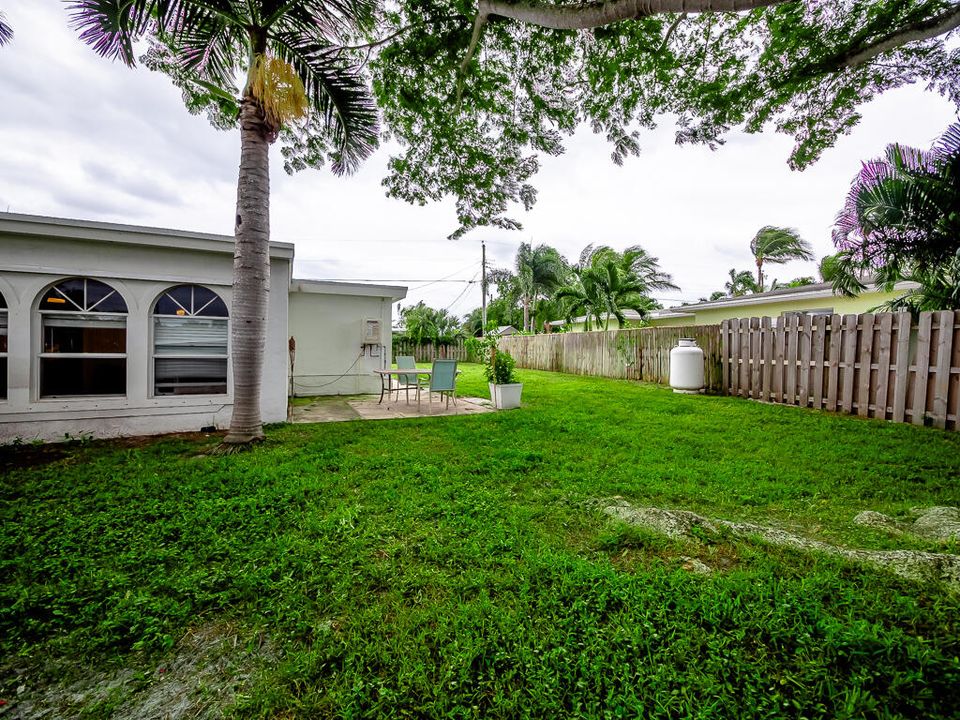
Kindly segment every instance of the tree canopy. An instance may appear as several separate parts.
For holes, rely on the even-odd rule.
[[[960,23],[960,4],[944,0],[839,0],[832,2],[765,0],[610,0],[590,3],[483,0],[400,0],[381,19],[379,33],[384,40],[372,55],[369,67],[386,126],[404,149],[392,158],[385,185],[390,194],[419,204],[453,194],[460,226],[454,237],[482,223],[516,229],[511,204],[533,205],[537,196],[532,182],[542,156],[562,153],[563,138],[584,122],[610,141],[611,157],[617,164],[640,151],[641,130],[653,128],[665,117],[677,118],[676,142],[718,145],[734,127],[751,132],[772,129],[794,136],[796,144],[788,162],[795,168],[806,167],[860,120],[858,107],[882,92],[911,83],[924,83],[960,106],[960,52],[943,41]]]
[[[731,130],[776,130],[796,138],[790,165],[805,168],[860,120],[859,107],[880,93],[911,83],[923,83],[960,107],[960,48],[944,41],[960,26],[960,4],[954,0],[604,0],[593,2],[521,0],[377,0],[281,3],[277,0],[204,0],[215,34],[243,33],[243,23],[228,30],[226,20],[256,7],[261,21],[292,5],[304,8],[287,30],[291,43],[278,42],[275,53],[296,67],[307,61],[337,69],[337,76],[357,79],[341,88],[355,106],[364,103],[363,84],[372,88],[385,137],[398,140],[401,150],[391,158],[384,184],[389,195],[420,204],[451,196],[456,200],[457,236],[481,224],[516,229],[515,204],[529,208],[537,200],[533,180],[542,156],[563,153],[563,139],[584,122],[609,140],[612,160],[618,164],[640,151],[641,133],[668,118],[677,120],[676,142],[719,146]],[[146,59],[151,68],[167,72],[184,91],[189,109],[208,112],[219,128],[237,123],[230,71],[238,59],[230,53],[201,53],[184,62],[168,52],[175,28],[140,20],[173,4],[156,0],[133,0],[132,25],[115,0],[84,0],[73,5],[117,10],[115,55],[134,52],[127,39],[147,34],[156,41]],[[336,170],[368,152],[376,136],[337,134],[338,101],[324,108],[332,124],[301,123],[282,132],[284,162],[288,173],[329,162]],[[329,42],[302,57],[289,51],[307,23],[322,22]]]

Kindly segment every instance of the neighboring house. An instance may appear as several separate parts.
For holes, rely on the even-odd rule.
[[[838,314],[858,314],[867,312],[880,305],[901,296],[908,290],[918,287],[916,283],[902,282],[897,284],[893,292],[882,292],[871,288],[854,298],[835,294],[830,283],[824,283],[798,287],[783,288],[766,292],[680,306],[651,312],[647,323],[652,326],[665,327],[718,324],[726,319],[769,316],[775,318],[787,313]]]
[[[587,316],[579,316],[570,321],[564,320],[554,320],[546,323],[550,332],[557,332],[563,329],[570,332],[583,332],[586,327]],[[591,330],[602,330],[607,329],[612,330],[621,328],[619,322],[615,315],[604,313],[599,323],[596,317],[590,317]],[[637,311],[630,309],[624,309],[622,313],[626,322],[626,327],[638,327],[644,318]]]
[[[505,326],[498,326],[494,332],[494,335],[499,336],[508,336],[513,335],[517,333],[517,329],[511,325]]]
[[[0,213],[0,441],[143,434],[227,427],[233,407],[229,330],[234,242],[232,237],[162,229]],[[292,387],[297,395],[373,392],[380,386],[372,370],[391,364],[391,303],[406,296],[406,288],[292,279],[293,245],[278,242],[270,243],[270,287],[260,412],[265,422],[285,421],[291,369],[290,337],[296,341]]]

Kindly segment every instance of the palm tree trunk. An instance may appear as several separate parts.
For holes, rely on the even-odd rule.
[[[270,276],[269,243],[269,141],[262,110],[256,101],[248,96],[242,101],[240,114],[241,148],[236,214],[233,295],[231,318],[234,405],[229,432],[224,441],[229,444],[246,444],[263,438],[261,411],[261,388]]]
[[[529,300],[528,296],[524,295],[523,300],[523,330],[528,332],[530,319],[529,310]]]
[[[756,261],[757,269],[757,292],[764,292],[763,281],[762,264],[762,260],[758,258]]]

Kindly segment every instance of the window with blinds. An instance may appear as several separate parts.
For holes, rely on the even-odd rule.
[[[48,290],[40,300],[41,334],[40,375],[40,397],[124,395],[126,390],[126,305],[120,294],[107,284],[87,278],[74,278],[59,283]]]
[[[216,293],[201,286],[183,285],[169,289],[161,295],[154,308],[154,395],[159,396],[193,394],[227,394],[228,354],[228,315],[226,305]]]

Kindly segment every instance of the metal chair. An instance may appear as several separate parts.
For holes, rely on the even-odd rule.
[[[416,397],[419,405],[420,387],[418,376],[415,374],[399,374],[397,377],[398,384],[396,388],[397,394],[397,401],[399,401],[400,391],[405,389],[406,393],[406,401],[409,405],[409,393],[411,389],[416,389]],[[396,363],[398,369],[416,369],[416,364],[414,356],[397,356]]]
[[[432,393],[436,392],[440,394],[442,400],[446,395],[446,406],[448,410],[451,397],[456,405],[456,390],[457,360],[437,359],[433,361],[428,391],[428,406],[432,400]]]

